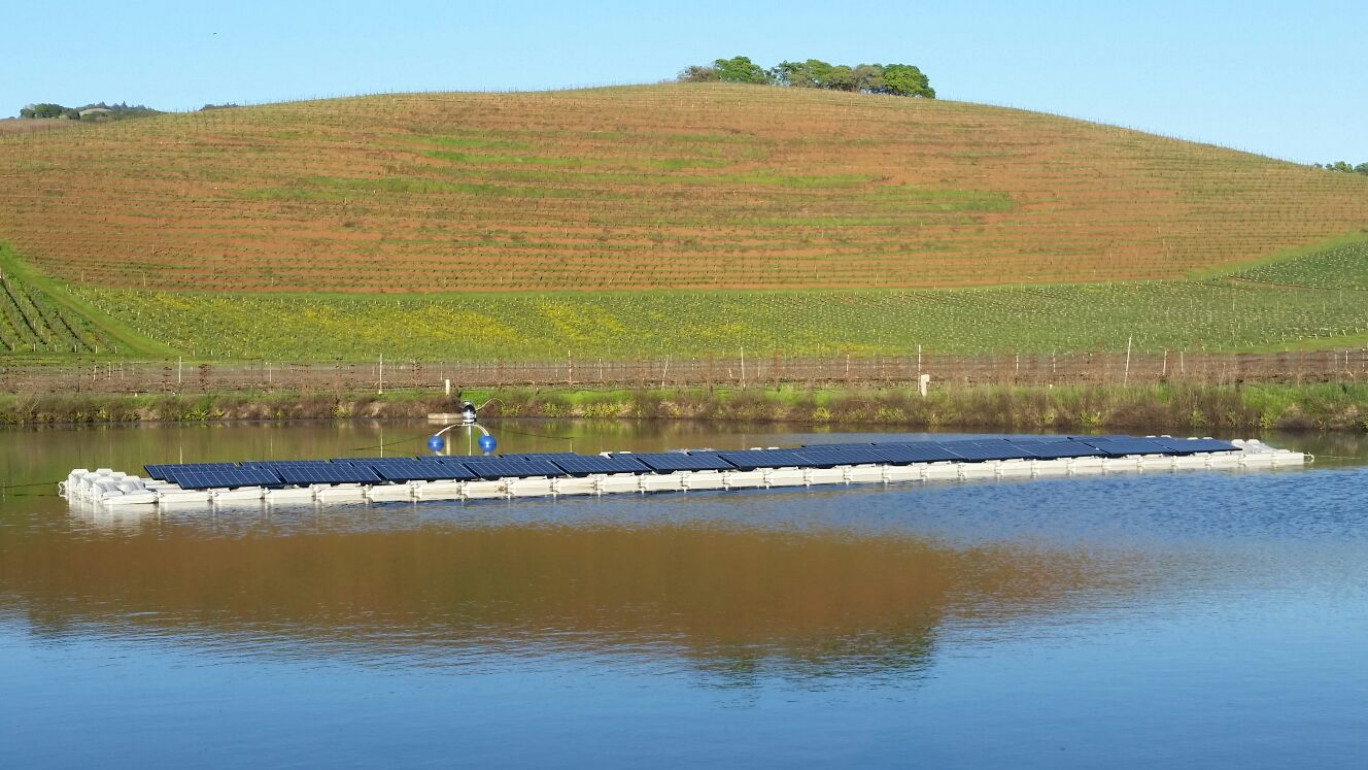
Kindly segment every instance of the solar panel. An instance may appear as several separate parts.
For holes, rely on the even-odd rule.
[[[1139,454],[1163,454],[1172,452],[1162,439],[1126,437],[1128,438],[1109,438],[1103,439],[1089,438],[1080,442],[1088,445],[1096,447],[1108,456],[1117,457]]]
[[[1161,439],[1161,442],[1175,454],[1186,454],[1220,452],[1237,451],[1238,447],[1229,442],[1215,439],[1188,439],[1174,438],[1172,439]]]
[[[833,449],[837,450],[855,447],[862,447],[866,448],[876,446],[876,443],[866,442],[850,442],[846,443],[837,443],[815,444],[804,445],[800,448],[815,449]],[[900,442],[890,442],[894,444]]]
[[[144,470],[150,478],[166,481],[174,481],[173,475],[181,471],[226,471],[233,470],[239,467],[236,463],[219,463],[160,464],[145,465]]]
[[[285,482],[298,485],[352,483],[374,483],[380,481],[379,475],[366,466],[323,463],[319,465],[303,466],[282,466],[274,469]]]
[[[571,475],[585,475],[595,473],[642,473],[652,470],[647,466],[636,459],[631,455],[621,455],[613,457],[572,455],[556,457],[550,461]]]
[[[796,451],[809,461],[810,466],[826,466],[882,463],[887,461],[873,445],[863,445],[840,448],[814,447],[802,447]]]
[[[1092,446],[1075,441],[1048,441],[1032,442],[1018,441],[1013,444],[1028,450],[1036,457],[1042,459],[1057,459],[1096,456],[1104,456],[1104,452]]]
[[[798,450],[781,449],[779,450],[756,450],[719,453],[719,457],[739,469],[745,471],[763,468],[798,467],[805,467],[812,464]]]
[[[381,478],[388,481],[425,481],[448,480],[471,480],[477,476],[463,465],[455,464],[422,462],[413,458],[386,458],[354,463],[353,466],[369,468]]]
[[[510,460],[499,457],[490,457],[474,462],[465,462],[461,463],[477,477],[487,479],[540,477],[544,476],[553,477],[565,476],[566,472],[548,461],[539,459],[525,460]]]
[[[333,464],[326,460],[279,460],[275,461],[250,461],[241,463],[241,467],[252,468],[269,468],[273,469],[288,468],[297,468],[328,467]]]
[[[554,462],[557,458],[581,456],[573,452],[546,452],[544,453],[531,453],[509,454],[501,455],[500,458],[511,460],[546,460]]]
[[[944,443],[944,448],[959,455],[966,460],[973,461],[988,461],[1030,458],[1034,456],[1030,449],[1019,445],[1012,444],[1004,440],[992,440],[988,441],[958,441]]]
[[[472,455],[470,456],[443,456],[438,458],[438,462],[447,463],[466,464],[483,462],[498,461],[504,458],[498,455]]]
[[[328,462],[336,464],[348,464],[371,465],[375,463],[393,462],[394,461],[404,462],[411,461],[416,462],[416,458],[401,456],[392,456],[390,457],[347,458],[334,458]]]
[[[658,472],[708,470],[736,470],[734,466],[713,452],[703,452],[687,454],[676,452],[665,452],[661,453],[651,453],[633,454],[629,456],[643,463],[653,470]]]
[[[254,486],[281,486],[281,479],[271,472],[263,469],[251,469],[237,468],[232,470],[181,470],[176,475],[176,483],[183,489],[195,489],[228,488]]]
[[[963,459],[962,457],[942,444],[934,442],[918,442],[902,444],[883,444],[874,446],[876,453],[883,457],[885,462],[897,464],[954,461]]]

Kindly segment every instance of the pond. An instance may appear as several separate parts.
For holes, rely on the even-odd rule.
[[[148,427],[0,431],[0,765],[11,767],[318,765],[349,766],[662,765],[1152,767],[1364,766],[1368,736],[1368,443],[1358,436],[1264,437],[1271,444],[1317,454],[1306,470],[1191,472],[1040,480],[534,500],[99,513],[67,507],[54,486],[73,466],[138,471],[142,463],[421,454],[431,429],[420,422]],[[677,423],[503,421],[488,425],[506,452],[768,446],[870,436]]]

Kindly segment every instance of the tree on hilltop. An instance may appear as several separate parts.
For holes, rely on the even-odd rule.
[[[1368,175],[1368,162],[1352,165],[1345,161],[1340,160],[1323,165],[1314,163],[1314,167],[1336,172],[1345,173],[1355,173],[1363,175]]]
[[[817,59],[809,59],[800,62],[786,60],[767,70],[760,68],[747,57],[739,56],[731,59],[718,59],[710,66],[696,65],[685,68],[677,77],[680,82],[731,82],[774,85],[799,88],[812,88],[850,92],[926,98],[936,98],[926,75],[917,66],[902,64],[883,64],[836,65]]]
[[[713,67],[718,74],[718,79],[724,82],[759,84],[771,84],[772,80],[768,71],[751,61],[747,56],[737,56],[730,59],[718,59],[713,62]]]
[[[936,98],[935,90],[930,86],[929,79],[918,67],[912,65],[898,64],[891,64],[883,68],[883,92],[894,95],[911,97]]]

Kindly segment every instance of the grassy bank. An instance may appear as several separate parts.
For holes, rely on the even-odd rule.
[[[960,428],[1011,431],[1050,430],[1169,430],[1190,433],[1270,429],[1368,432],[1368,385],[1316,384],[1311,385],[1018,387],[998,386],[937,390],[923,398],[910,389],[807,389],[789,386],[775,389],[645,389],[623,390],[521,389],[467,391],[460,395],[482,405],[485,418],[505,417],[615,419],[682,419],[754,423],[773,422],[841,426],[902,426],[911,429]],[[199,422],[203,421],[380,418],[413,418],[440,411],[453,411],[460,399],[397,390],[380,397],[370,394],[236,393],[198,396],[0,395],[0,425],[131,423],[143,421]]]

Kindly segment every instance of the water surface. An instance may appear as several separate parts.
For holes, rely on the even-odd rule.
[[[60,767],[174,765],[484,766],[799,765],[1362,767],[1368,754],[1368,465],[1368,444],[1351,437],[1269,439],[1315,452],[1319,461],[1308,470],[1133,475],[1036,481],[489,502],[177,509],[147,513],[75,511],[52,495],[52,482],[77,466],[135,470],[141,463],[418,453],[429,429],[420,423],[352,424],[62,429],[0,433],[0,693],[0,765]],[[491,426],[506,451],[762,447],[816,440],[812,435],[676,424],[510,422]]]

